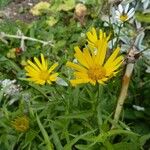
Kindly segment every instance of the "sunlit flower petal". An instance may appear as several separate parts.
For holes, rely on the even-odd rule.
[[[91,83],[92,85],[96,85],[96,83],[103,84],[110,78],[116,74],[123,61],[123,57],[118,55],[120,48],[116,48],[112,54],[108,59],[106,62],[105,58],[106,60],[106,54],[108,46],[108,41],[111,35],[107,36],[106,33],[101,30],[100,29],[99,36],[93,34],[95,34],[95,32],[96,30],[92,28],[92,30],[88,32],[89,33],[87,34],[92,36],[86,36],[88,37],[88,41],[92,41],[88,44],[93,44],[97,50],[96,53],[87,48],[85,48],[82,50],[78,49],[80,48],[75,48],[75,59],[78,61],[75,63],[73,63],[69,61],[68,60],[67,65],[76,71],[74,73],[75,79],[71,80],[70,81],[73,86],[75,86],[79,84],[87,83]],[[93,40],[90,39],[93,39],[93,35],[94,37],[97,37]]]
[[[120,3],[120,5],[118,5],[118,10],[121,14],[123,11],[123,7]]]
[[[125,6],[124,13],[127,13],[129,8],[129,3]]]
[[[43,54],[41,54],[41,60],[37,59],[39,58],[34,57],[34,59],[35,63],[34,63],[29,60],[27,61],[28,65],[26,66],[25,67],[27,77],[28,75],[28,80],[34,82],[34,83],[44,85],[46,83],[51,84],[52,82],[57,80],[58,73],[52,73],[52,72],[58,65],[57,63],[53,64],[48,70],[48,64],[47,59],[46,61]]]

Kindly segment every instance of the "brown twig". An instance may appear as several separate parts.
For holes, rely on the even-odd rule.
[[[135,45],[134,45],[136,38],[138,34],[137,32],[137,34],[133,39],[133,44],[132,44],[127,57],[127,63],[125,71],[122,82],[122,86],[118,100],[114,116],[114,123],[117,124],[119,120],[123,106],[124,103],[127,96],[128,89],[132,73],[134,68],[134,64],[136,60],[137,59],[138,59],[140,55],[139,56],[140,52],[137,49]],[[113,124],[112,129],[115,127]]]
[[[125,73],[123,77],[122,84],[122,86],[120,94],[118,100],[117,106],[115,112],[114,119],[115,123],[117,123],[120,117],[120,116],[124,102],[126,98],[129,85],[131,77],[134,67],[134,63],[130,63],[128,64],[127,64]]]
[[[119,120],[123,106],[124,103],[127,95],[129,85],[132,73],[134,68],[134,64],[136,60],[137,58],[138,60],[139,54],[140,53],[136,48],[134,44],[131,46],[131,50],[130,48],[127,58],[127,63],[125,71],[122,82],[122,86],[118,100],[114,116],[114,123],[116,124]],[[111,127],[114,128],[114,126]],[[135,42],[135,39],[134,40]]]

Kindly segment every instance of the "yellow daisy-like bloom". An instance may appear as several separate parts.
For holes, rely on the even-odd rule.
[[[89,47],[84,48],[82,52],[79,47],[75,47],[75,55],[74,55],[77,60],[79,64],[70,62],[69,60],[66,65],[76,70],[74,73],[75,79],[74,79],[70,81],[73,86],[75,86],[82,83],[90,83],[94,85],[97,83],[104,84],[105,80],[106,81],[113,76],[118,72],[117,70],[121,65],[123,60],[123,56],[117,56],[120,50],[120,48],[119,47],[115,49],[111,56],[109,57],[107,61],[105,61],[105,60],[108,44],[109,35],[107,38],[106,35],[106,34],[101,31],[100,30],[101,33],[99,34],[101,34],[96,47],[97,51],[96,53],[93,51],[91,51],[87,48]],[[96,38],[96,36],[95,32],[94,35]],[[94,41],[94,39],[92,42],[93,45]],[[95,41],[96,41],[96,39],[95,37]]]
[[[27,79],[30,81],[36,82],[34,83],[39,84],[43,85],[47,82],[48,84],[52,84],[52,82],[57,80],[58,73],[52,73],[52,72],[58,65],[57,63],[53,64],[48,70],[48,64],[47,60],[44,59],[44,55],[42,53],[41,56],[41,63],[35,56],[34,59],[35,63],[34,63],[29,60],[27,61],[28,65],[25,68],[26,72],[27,71],[26,75],[30,78]]]
[[[21,117],[17,117],[13,122],[12,120],[12,125],[17,131],[22,132],[26,132],[29,128],[29,118],[27,116],[23,116]]]
[[[111,34],[108,35],[110,36],[106,36],[106,33],[101,30],[99,30],[99,36],[98,36],[95,28],[94,27],[90,30],[92,31],[87,32],[87,34],[86,34],[88,39],[87,42],[88,40],[88,45],[90,48],[91,49],[97,50],[100,45],[101,47],[104,43],[106,46],[106,42],[107,44],[110,38]]]

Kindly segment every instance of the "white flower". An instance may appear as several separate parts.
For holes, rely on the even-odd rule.
[[[120,3],[118,6],[118,10],[115,11],[116,15],[116,19],[120,22],[124,22],[128,20],[133,17],[134,13],[135,13],[135,9],[133,8],[132,7],[129,11],[129,4],[125,5],[127,6],[122,6]]]
[[[133,105],[133,108],[138,111],[145,111],[145,108],[137,105]]]
[[[17,95],[15,94],[19,93],[22,88],[21,89],[20,85],[15,84],[16,82],[16,80],[4,79],[6,80],[2,80],[0,81],[1,87],[2,92],[3,90],[5,97],[6,95],[10,96]]]
[[[143,4],[143,8],[146,9],[149,7],[150,1],[148,0],[141,0],[141,1]]]

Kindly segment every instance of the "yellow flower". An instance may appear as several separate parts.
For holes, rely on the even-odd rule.
[[[13,122],[12,120],[12,125],[17,131],[22,132],[26,132],[29,128],[29,118],[27,116],[23,116],[21,117],[17,117]]]
[[[84,48],[82,52],[79,47],[75,47],[75,57],[78,62],[79,63],[73,63],[69,61],[67,62],[67,66],[68,66],[74,69],[75,71],[74,73],[75,79],[74,79],[70,81],[73,86],[83,83],[90,83],[94,85],[97,83],[104,84],[105,80],[106,81],[117,73],[118,68],[121,66],[123,59],[123,57],[121,56],[117,56],[120,50],[120,48],[119,47],[115,49],[111,56],[109,57],[107,61],[105,61],[108,43],[109,36],[107,37],[106,38],[106,34],[101,31],[103,30],[100,30],[100,36],[97,43],[95,41],[98,39],[94,38],[95,39],[91,42],[92,44],[96,43],[97,45],[96,50],[97,48],[96,54],[94,51],[90,51],[88,47]],[[95,37],[97,37],[94,30],[93,35]]]
[[[42,14],[42,11],[47,10],[49,9],[50,5],[48,2],[40,2],[34,6],[30,11],[34,16],[38,16]]]
[[[90,30],[92,31],[87,32],[87,34],[86,34],[88,39],[87,42],[88,40],[88,45],[90,48],[91,49],[97,50],[99,46],[102,46],[103,44],[107,46],[108,42],[108,41],[110,38],[111,34],[108,35],[110,36],[106,36],[106,33],[101,30],[99,30],[99,36],[97,35],[96,30],[94,27]]]
[[[41,56],[41,63],[35,56],[34,59],[35,63],[34,63],[29,60],[27,61],[28,65],[25,68],[26,72],[27,71],[26,75],[29,76],[28,80],[31,81],[36,82],[34,83],[39,84],[43,85],[47,82],[48,84],[52,84],[52,82],[57,80],[58,73],[52,73],[52,72],[58,65],[57,63],[53,64],[48,70],[48,64],[47,60],[44,59],[44,55],[42,53]]]

